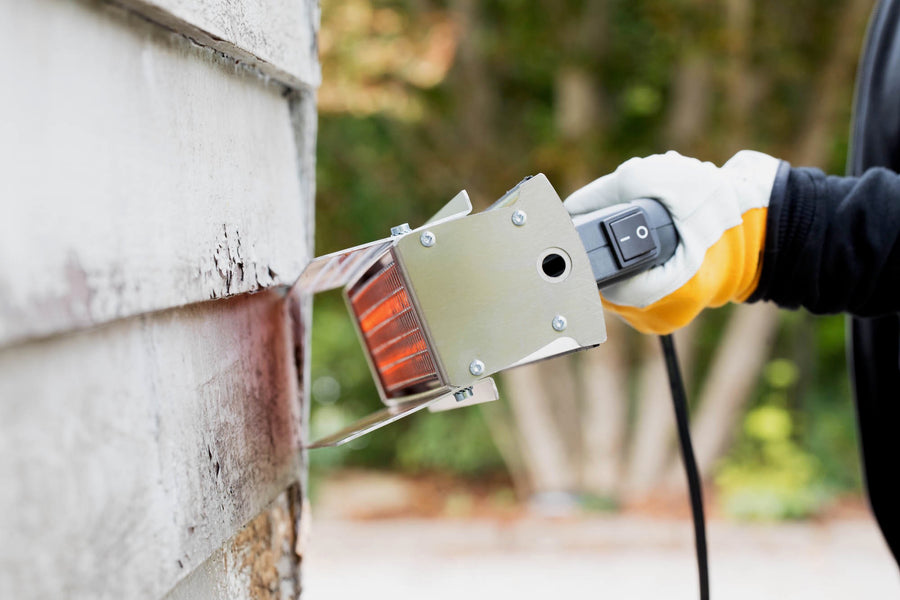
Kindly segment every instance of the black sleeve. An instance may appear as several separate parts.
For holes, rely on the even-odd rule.
[[[768,300],[787,308],[803,307],[816,314],[847,312],[857,316],[870,317],[900,312],[900,175],[883,168],[869,169],[860,177],[827,176],[818,169],[792,167],[782,162],[773,190],[767,216],[767,230],[760,281],[749,301]]]

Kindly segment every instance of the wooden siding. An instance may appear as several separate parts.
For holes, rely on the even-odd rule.
[[[279,291],[268,292],[131,318],[86,331],[20,345],[0,351],[0,508],[0,598],[157,598],[211,555],[297,478],[300,418],[294,356],[285,304]]]
[[[317,33],[319,18],[318,2],[311,0],[268,0],[264,2],[244,0],[119,0],[121,4],[200,43],[257,68],[267,75],[293,87],[318,86],[321,76],[318,60]]]
[[[319,8],[314,0],[237,1],[187,0],[0,0],[0,48],[7,59],[0,77],[0,381],[0,598],[82,598],[195,600],[293,598],[299,594],[306,465],[300,449],[306,422],[309,305],[284,295],[312,255],[317,66],[315,42]]]
[[[312,203],[311,168],[298,178],[298,145],[303,159],[312,162],[307,136],[314,136],[314,126],[299,132],[294,126],[286,89],[216,53],[118,8],[65,0],[1,0],[0,47],[4,56],[17,56],[0,71],[0,114],[16,116],[0,120],[0,178],[4,207],[0,233],[0,344],[95,324],[140,313],[292,283],[309,258],[308,208]],[[298,103],[313,104],[314,95],[300,93]]]

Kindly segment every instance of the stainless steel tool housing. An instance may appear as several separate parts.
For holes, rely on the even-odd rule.
[[[606,337],[601,303],[586,252],[568,214],[547,178],[540,174],[521,182],[484,212],[471,215],[471,202],[463,191],[421,228],[395,227],[396,236],[313,260],[294,288],[300,293],[315,293],[342,285],[350,314],[357,329],[385,409],[313,445],[337,445],[425,407],[436,411],[497,399],[497,389],[490,375],[510,368],[602,343]]]

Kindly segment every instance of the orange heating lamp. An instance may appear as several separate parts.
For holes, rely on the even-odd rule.
[[[368,270],[357,282],[347,290],[347,297],[353,314],[385,396],[389,398],[397,398],[425,392],[440,386],[440,377],[433,357],[393,250],[389,252]]]

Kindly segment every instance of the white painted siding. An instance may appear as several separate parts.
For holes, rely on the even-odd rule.
[[[305,465],[300,450],[305,424],[308,306],[289,306],[285,291],[310,259],[313,223],[317,3],[313,0],[246,1],[170,0],[107,2],[97,0],[0,0],[0,50],[6,59],[0,77],[0,598],[220,599],[291,598],[298,594]]]
[[[0,74],[0,194],[4,211],[0,231],[0,344],[169,307],[292,283],[309,258],[306,226],[311,185],[298,177],[296,140],[284,86],[262,80],[257,74],[142,19],[103,5],[62,0],[0,0],[0,54],[10,57]]]
[[[205,46],[211,47],[256,67],[268,75],[292,86],[318,86],[321,76],[317,56],[317,30],[319,19],[318,1],[312,0],[269,0],[262,2],[255,0],[119,0],[122,4],[174,30],[189,36]]]

